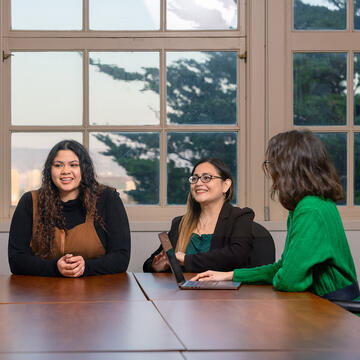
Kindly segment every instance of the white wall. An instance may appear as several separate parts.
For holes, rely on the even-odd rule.
[[[142,272],[142,265],[144,261],[159,245],[159,241],[157,236],[158,232],[132,232],[132,247],[131,258],[128,271],[138,272]],[[346,232],[350,248],[352,252],[357,272],[358,279],[360,280],[360,231],[348,231]],[[7,257],[8,232],[2,232],[0,235],[0,274],[10,274],[10,272]],[[274,239],[276,250],[276,258],[278,259],[281,255],[284,246],[286,233],[285,231],[272,231],[271,233]]]
[[[7,253],[8,253],[7,247],[8,245],[8,233],[4,232],[0,232],[0,275],[5,274],[10,274],[10,269],[9,269]]]

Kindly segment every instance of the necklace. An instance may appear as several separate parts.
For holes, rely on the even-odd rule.
[[[199,218],[199,220],[198,220],[196,228],[196,232],[200,235],[204,233],[206,233],[207,227],[208,229],[208,224],[211,222],[207,221],[204,221],[203,219]]]

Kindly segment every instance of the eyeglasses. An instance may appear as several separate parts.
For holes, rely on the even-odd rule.
[[[205,174],[201,176],[196,175],[190,176],[189,179],[190,184],[196,184],[198,181],[200,179],[202,183],[207,183],[211,181],[211,180],[215,178],[222,179],[222,177],[218,176],[211,175]]]

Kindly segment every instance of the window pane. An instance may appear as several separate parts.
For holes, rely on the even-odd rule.
[[[220,30],[237,29],[237,1],[231,0],[203,1],[205,0],[167,0],[167,29],[172,30]]]
[[[16,205],[23,194],[28,191],[34,190],[40,187],[41,183],[41,174],[45,161],[50,150],[55,144],[64,139],[73,139],[81,143],[82,141],[82,133],[13,133],[11,139],[11,201],[12,205]]]
[[[219,158],[227,164],[231,171],[234,181],[234,190],[236,190],[237,176],[237,134],[234,132],[199,132],[187,133],[169,132],[167,138],[167,196],[168,204],[185,204],[189,190],[189,185],[188,178],[194,165],[201,159],[212,157]],[[236,203],[236,194],[234,194],[234,200]]]
[[[160,102],[159,91],[160,87],[159,62],[159,52],[91,52],[89,55],[89,92],[90,124],[95,125],[155,125],[160,123]]]
[[[355,53],[354,56],[354,85],[354,124],[356,125],[360,125],[360,53]]]
[[[14,52],[11,62],[11,101],[12,125],[80,125],[82,122],[83,99],[82,86],[83,81],[82,74],[82,53],[76,52]]]
[[[89,0],[89,26],[91,30],[160,30],[160,0],[133,0],[129,1],[119,0]]]
[[[347,133],[315,133],[321,140],[324,144],[332,162],[334,165],[337,173],[340,178],[346,197],[347,189]],[[346,200],[343,202],[341,202],[342,206],[346,204]]]
[[[360,0],[354,0],[354,26],[355,30],[359,30],[360,28]]]
[[[358,132],[359,133],[354,133],[354,204],[356,205],[360,205],[360,133]]]
[[[347,1],[345,0],[293,0],[293,26],[295,30],[342,30],[346,29]]]
[[[90,136],[90,153],[94,161],[98,176],[99,182],[115,187],[121,195],[122,200],[128,204],[159,204],[159,133],[125,133],[115,132],[113,133],[92,133]]]
[[[166,71],[167,81],[167,117],[168,123],[175,124],[236,124],[237,118],[237,69],[236,65],[237,59],[237,52],[167,52],[167,67]]]
[[[293,56],[293,95],[294,125],[346,125],[346,120],[347,72],[346,68],[347,64],[347,55],[344,53],[295,53]]]
[[[11,0],[11,11],[12,29],[17,30],[82,30],[82,0]]]

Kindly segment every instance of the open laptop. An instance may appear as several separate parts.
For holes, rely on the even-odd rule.
[[[169,261],[170,267],[175,277],[177,283],[180,289],[184,289],[188,290],[195,289],[233,289],[235,290],[239,288],[242,282],[222,281],[192,281],[186,280],[183,274],[181,267],[176,258],[174,249],[166,232],[163,232],[158,235],[163,248]]]

